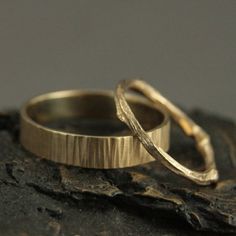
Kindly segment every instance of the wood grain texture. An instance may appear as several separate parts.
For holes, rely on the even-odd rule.
[[[175,175],[157,163],[148,164],[126,169],[112,170],[95,170],[61,165],[37,158],[23,149],[19,143],[18,138],[18,112],[0,114],[0,235],[110,235],[219,235],[223,233],[236,233],[236,127],[234,122],[199,111],[189,113],[191,117],[199,123],[210,134],[215,151],[217,166],[219,170],[220,180],[217,184],[206,187],[200,187],[181,177]],[[203,164],[200,156],[194,147],[194,143],[182,133],[178,127],[173,126],[171,134],[172,140],[170,153],[187,166],[200,170]]]
[[[138,139],[130,135],[117,137],[99,137],[86,135],[70,134],[59,132],[49,132],[45,129],[41,129],[32,125],[24,120],[21,123],[22,130],[21,141],[27,149],[33,153],[37,153],[39,157],[42,157],[46,159],[60,163],[83,167],[98,168],[120,168],[134,166],[147,163],[155,160],[145,149],[140,143]],[[156,144],[160,146],[165,150],[169,150],[169,126],[170,128],[169,121],[161,126],[147,132],[148,134]]]

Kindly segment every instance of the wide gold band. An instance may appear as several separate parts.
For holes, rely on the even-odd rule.
[[[145,148],[155,159],[160,160],[162,164],[177,174],[181,175],[201,185],[206,185],[217,181],[218,177],[218,172],[216,168],[214,157],[214,152],[210,140],[210,138],[204,130],[199,126],[177,107],[168,100],[152,87],[148,84],[141,80],[122,80],[117,86],[115,96],[117,110],[117,114],[120,120],[127,124],[130,128],[135,136],[138,138]],[[138,118],[134,115],[127,102],[125,97],[125,93],[127,89],[132,89],[142,93],[154,104],[165,108],[172,117],[188,136],[191,136],[195,139],[197,148],[204,158],[205,164],[205,170],[201,171],[194,171],[182,165],[164,151],[161,147],[156,144],[153,140],[144,130],[141,123],[139,123]]]
[[[128,127],[117,119],[113,91],[96,91],[70,90],[49,93],[34,98],[27,103],[21,110],[21,143],[26,149],[40,157],[61,163],[78,166],[92,168],[117,168],[128,167],[146,163],[155,160],[145,149],[140,143],[138,139],[134,137]],[[156,145],[167,151],[169,147],[169,118],[164,110],[152,105],[140,96],[131,95],[127,98],[131,107],[150,137]]]

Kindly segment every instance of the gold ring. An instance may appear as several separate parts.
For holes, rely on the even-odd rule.
[[[137,138],[133,136],[129,128],[116,117],[116,109],[114,99],[114,93],[111,91],[68,90],[70,91],[59,91],[46,94],[36,97],[29,101],[21,110],[21,133],[20,137],[22,145],[29,151],[40,157],[61,163],[83,167],[92,168],[120,168],[133,166],[150,162],[155,160],[151,155],[147,153]],[[132,108],[143,125],[156,144],[166,150],[169,148],[169,116],[164,110],[152,105],[140,96],[132,95],[127,98],[131,104]]]
[[[132,131],[134,135],[138,138],[145,148],[155,159],[160,160],[162,164],[177,174],[185,177],[201,185],[207,185],[218,180],[218,170],[217,172],[214,156],[214,152],[211,144],[209,135],[183,112],[163,96],[156,90],[148,84],[141,80],[124,80],[117,84],[115,95],[115,99],[117,110],[117,115],[120,120],[127,124]],[[184,130],[185,134],[194,138],[196,142],[196,147],[203,156],[205,164],[205,171],[194,171],[182,165],[174,159],[161,147],[154,143],[152,139],[144,130],[142,126],[138,121],[128,104],[125,97],[125,91],[131,89],[140,92],[148,98],[153,104],[161,106],[165,108],[180,127]]]

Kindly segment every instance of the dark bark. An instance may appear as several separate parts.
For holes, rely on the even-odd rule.
[[[191,112],[192,118],[205,128],[210,134],[215,151],[217,164],[220,174],[220,180],[217,184],[206,187],[200,187],[179,176],[173,174],[157,162],[132,168],[116,170],[94,170],[60,165],[37,158],[22,148],[18,139],[19,125],[17,112],[11,112],[0,115],[0,235],[148,235],[200,235],[214,235],[221,233],[236,233],[236,127],[234,123],[225,119],[210,115],[200,111]],[[177,126],[173,125],[171,136],[172,140],[170,153],[180,162],[197,169],[202,169],[201,157],[194,147],[194,142],[185,136]]]

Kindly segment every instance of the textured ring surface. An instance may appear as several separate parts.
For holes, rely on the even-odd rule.
[[[21,108],[21,132],[20,137],[22,145],[28,150],[40,157],[53,161],[66,164],[90,168],[120,168],[133,166],[150,162],[155,160],[144,148],[136,137],[134,137],[128,127],[117,118],[113,91],[108,91],[69,90],[49,93],[34,98]],[[140,96],[131,95],[128,99],[141,122],[154,142],[165,150],[168,150],[169,144],[169,118],[165,111],[154,106]]]
[[[216,168],[213,149],[209,137],[205,131],[199,126],[177,107],[174,105],[151,86],[142,80],[124,80],[117,84],[115,95],[115,99],[117,110],[117,115],[120,120],[127,124],[134,134],[140,141],[148,152],[156,159],[162,161],[160,162],[172,171],[189,179],[200,185],[207,185],[218,180],[218,172]],[[140,92],[155,104],[165,108],[169,112],[172,117],[188,136],[191,136],[195,139],[197,148],[204,158],[205,166],[205,170],[201,171],[194,171],[184,166],[178,162],[159,146],[155,144],[152,139],[144,130],[141,124],[139,123],[127,102],[125,96],[125,91],[131,89]]]

